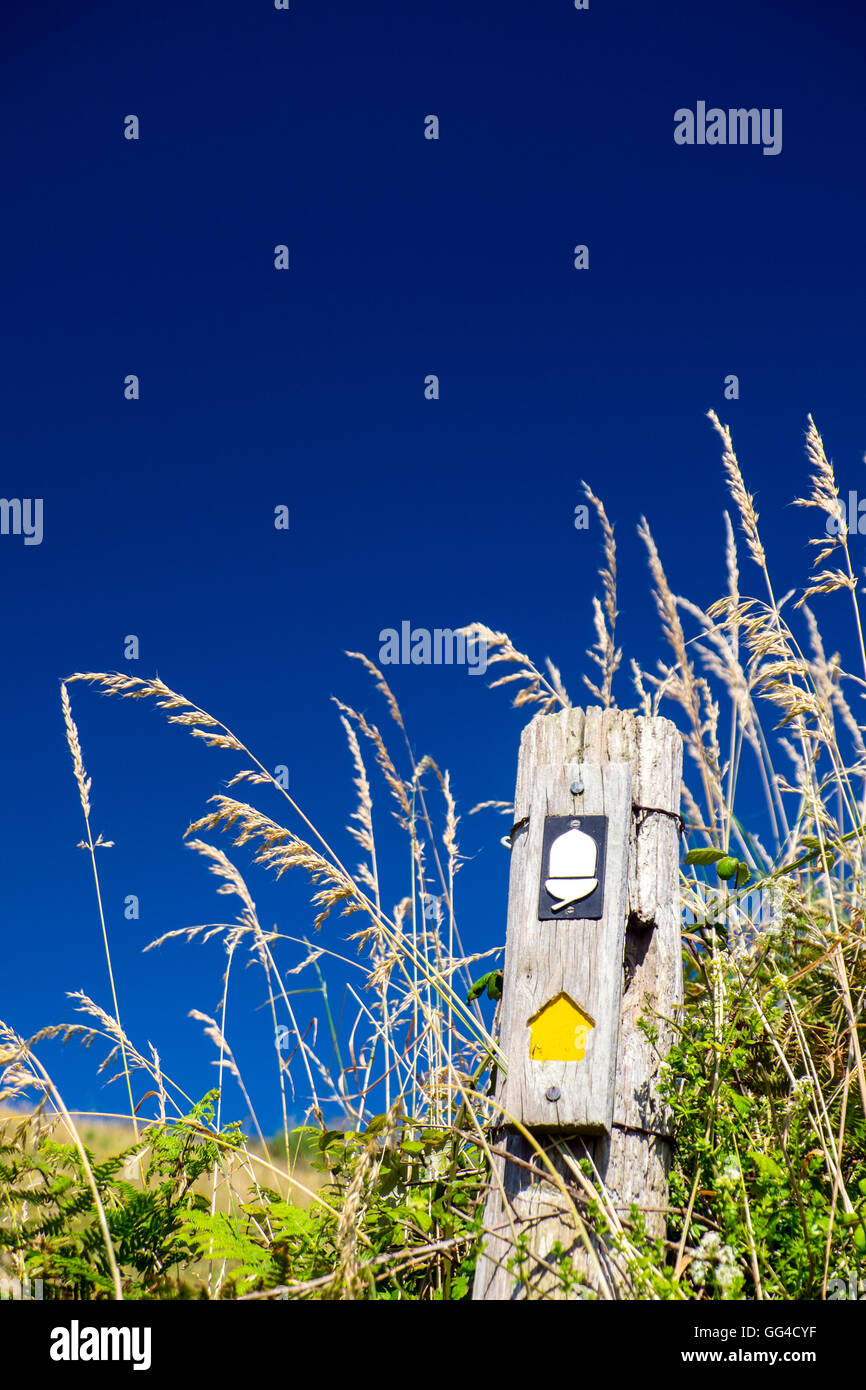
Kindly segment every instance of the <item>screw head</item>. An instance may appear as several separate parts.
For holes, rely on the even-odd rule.
[[[545,1092],[545,1098],[550,1102],[555,1102],[559,1100],[561,1096],[561,1091],[556,1085],[550,1085]]]
[[[570,787],[570,791],[572,795],[581,795],[584,791],[584,785],[582,781],[583,780],[573,781]]]

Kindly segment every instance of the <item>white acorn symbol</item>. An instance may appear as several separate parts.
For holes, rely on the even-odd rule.
[[[598,880],[595,876],[598,850],[595,841],[581,830],[573,828],[557,837],[551,846],[548,865],[550,877],[545,880],[545,887],[554,901],[554,906],[557,911],[590,895],[598,885]]]

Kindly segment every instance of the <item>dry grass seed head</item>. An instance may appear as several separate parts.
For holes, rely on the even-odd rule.
[[[86,819],[89,820],[91,809],[89,797],[91,786],[91,779],[86,776],[77,727],[72,716],[67,684],[61,683],[61,698],[67,741],[73,760],[74,774],[78,786],[81,804]]]
[[[520,680],[526,683],[513,699],[513,708],[535,703],[541,706],[539,713],[547,713],[557,707],[570,708],[571,702],[561,680],[559,670],[547,659],[548,677],[544,676],[534,665],[529,657],[515,648],[507,634],[495,631],[480,623],[476,622],[458,630],[458,635],[466,636],[467,644],[485,645],[487,666],[502,662],[519,665],[520,670],[498,678],[489,685],[491,689]]]
[[[758,515],[755,509],[753,496],[747,492],[737,458],[734,451],[729,427],[722,426],[714,410],[709,410],[708,417],[724,443],[723,463],[731,494],[740,514],[741,522],[751,556],[761,569],[766,569],[766,555],[760,540],[758,529]]]

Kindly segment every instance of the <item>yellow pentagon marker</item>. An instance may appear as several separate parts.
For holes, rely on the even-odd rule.
[[[584,1060],[588,1034],[594,1023],[589,1017],[585,1016],[564,991],[543,1006],[528,1022],[530,1030],[530,1060],[541,1062],[567,1062]]]

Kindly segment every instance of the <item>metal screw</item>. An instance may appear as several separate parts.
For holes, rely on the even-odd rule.
[[[572,795],[581,795],[584,791],[584,785],[581,779],[571,783],[570,790]]]
[[[545,1093],[545,1098],[550,1102],[555,1102],[559,1100],[561,1096],[561,1092],[558,1086],[553,1086],[548,1087]]]

